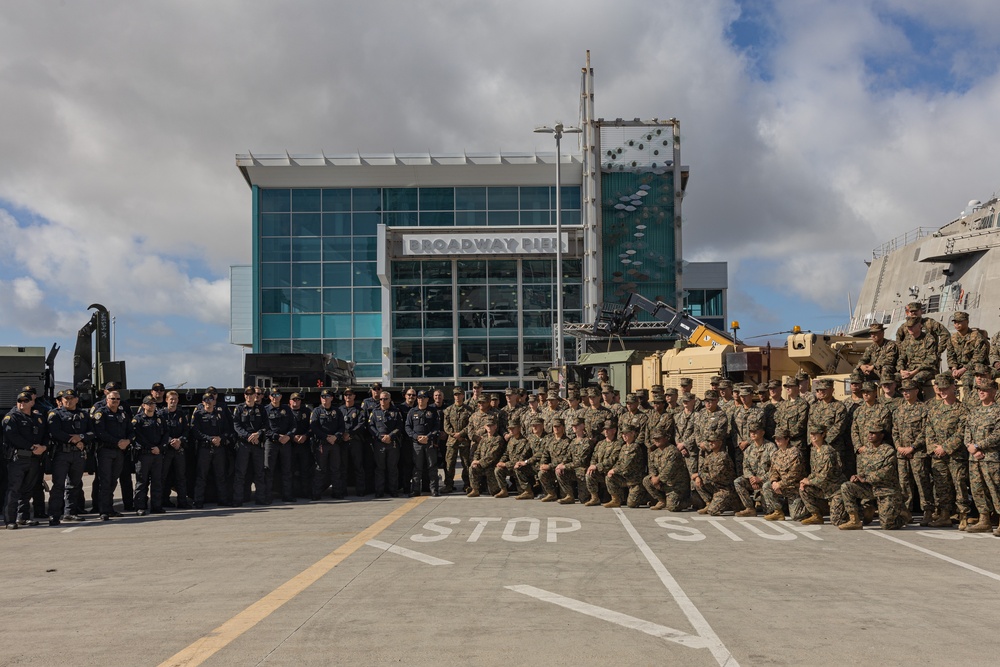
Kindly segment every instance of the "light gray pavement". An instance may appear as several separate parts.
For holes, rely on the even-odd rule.
[[[0,625],[0,665],[160,665],[235,617],[247,624],[221,633],[227,642],[213,654],[186,652],[207,665],[365,665],[526,664],[845,665],[996,664],[992,638],[1000,589],[1000,539],[948,530],[839,531],[832,527],[657,512],[456,496],[439,498],[283,504],[268,507],[172,512],[167,515],[24,529],[0,533],[0,603],[6,622]],[[271,612],[272,592],[291,580],[300,590]],[[378,534],[356,537],[394,510],[408,510]],[[322,576],[305,586],[302,573],[319,562]]]

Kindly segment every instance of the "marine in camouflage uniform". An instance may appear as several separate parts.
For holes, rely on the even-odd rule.
[[[837,525],[843,522],[843,505],[840,488],[846,478],[843,473],[840,457],[836,449],[826,443],[824,426],[819,423],[809,425],[810,437],[812,441],[810,452],[810,474],[801,480],[799,487],[800,496],[809,515],[801,521],[805,525],[823,524],[823,505],[828,504],[832,524]]]
[[[641,482],[646,491],[656,502],[650,509],[657,510],[681,511],[689,506],[690,488],[690,475],[683,456],[675,445],[669,432],[661,428],[654,428],[649,435],[655,447],[649,452],[648,465],[648,473]]]
[[[949,343],[949,333],[943,325],[935,320],[923,316],[923,305],[918,302],[910,302],[905,308],[907,320],[912,320],[915,324],[920,326],[920,330],[929,334],[934,339],[938,358],[947,351]],[[905,324],[896,330],[896,342],[902,344],[910,332],[908,328],[910,324]]]
[[[862,500],[877,501],[881,528],[885,530],[897,529],[903,527],[909,519],[909,511],[904,511],[901,505],[896,456],[896,451],[885,439],[886,424],[872,422],[866,427],[868,432],[867,442],[858,452],[858,472],[841,485],[841,494],[845,508],[849,515],[849,520],[838,527],[842,530],[854,530],[863,528],[860,505]]]
[[[533,467],[526,463],[533,455],[531,444],[528,439],[522,436],[522,430],[520,422],[515,420],[508,425],[508,432],[507,445],[504,452],[496,466],[495,473],[500,490],[498,497],[507,497],[508,477],[514,477],[519,494],[515,499],[530,499],[534,498],[533,487],[533,480],[534,474]]]
[[[695,422],[695,438],[700,450],[700,455],[704,455],[709,449],[709,434],[717,431],[722,434],[723,441],[728,442],[731,437],[731,421],[728,414],[718,407],[718,392],[709,389],[705,394],[705,407],[696,413]]]
[[[772,521],[786,519],[782,501],[787,502],[790,515],[793,520],[800,520],[806,516],[806,511],[799,494],[799,484],[806,473],[802,455],[798,448],[791,445],[788,429],[778,427],[775,436],[776,449],[772,454],[768,482],[761,488],[761,493],[767,505],[772,508],[771,513],[765,515],[764,519]]]
[[[506,448],[506,440],[498,434],[499,419],[493,415],[483,419],[484,435],[480,440],[476,449],[472,454],[472,463],[470,468],[471,484],[471,490],[467,495],[471,497],[478,497],[481,492],[482,482],[485,477],[489,491],[493,495],[499,495],[500,488],[496,478],[495,469]]]
[[[661,394],[653,394],[651,400],[653,409],[647,413],[647,422],[644,437],[644,441],[651,452],[655,445],[651,436],[652,431],[656,429],[661,429],[669,433],[671,441],[673,443],[675,427],[674,413],[668,410],[665,396]]]
[[[544,425],[544,416],[542,413],[540,404],[541,398],[536,394],[531,394],[528,398],[528,404],[525,410],[520,414],[520,418],[522,427],[522,433],[527,434],[531,432],[531,423],[534,419],[539,418],[543,419]]]
[[[586,423],[583,418],[575,417],[568,422],[574,430],[574,436],[571,440],[569,448],[570,461],[561,463],[556,466],[556,477],[563,495],[558,502],[562,504],[571,504],[575,502],[573,491],[574,484],[581,503],[586,503],[589,498],[589,493],[586,489],[586,471],[590,464],[594,446],[587,432]]]
[[[622,433],[623,445],[619,448],[617,457],[612,467],[606,475],[608,491],[611,495],[611,500],[603,505],[610,508],[619,507],[627,499],[627,506],[634,509],[649,500],[642,485],[642,480],[646,471],[646,456],[645,445],[639,443],[637,427],[633,424],[627,423],[619,427]]]
[[[745,450],[750,446],[751,438],[749,425],[753,422],[759,422],[763,424],[765,417],[764,410],[753,402],[754,388],[749,385],[742,385],[739,389],[739,397],[740,403],[733,409],[731,420],[732,436],[730,452],[732,456],[737,475],[742,475],[744,454]]]
[[[774,433],[777,427],[776,416],[778,408],[784,401],[782,394],[782,384],[780,379],[773,379],[768,381],[767,385],[768,393],[768,401],[761,406],[764,411],[765,417],[765,438],[773,441]]]
[[[517,389],[509,387],[505,391],[505,395],[506,405],[500,411],[502,415],[503,423],[508,427],[514,421],[521,422],[521,418],[523,414],[528,408],[520,402],[520,396]],[[505,438],[509,437],[509,431],[503,434]]]
[[[910,379],[918,384],[925,385],[930,382],[940,368],[941,352],[947,348],[947,343],[940,349],[938,345],[938,339],[931,333],[921,328],[916,318],[906,318],[905,325],[908,333],[900,345],[900,353],[898,365],[902,380]]]
[[[706,505],[697,511],[701,514],[717,516],[737,505],[739,501],[733,485],[736,475],[732,461],[724,449],[724,442],[729,435],[723,428],[717,427],[705,432],[707,452],[703,454],[699,462],[699,470],[692,477],[695,489]]]
[[[590,403],[584,418],[587,424],[587,429],[593,443],[596,443],[603,439],[603,433],[604,423],[613,417],[609,409],[601,405],[600,392],[591,388],[588,391],[588,399]]]
[[[693,394],[686,394],[682,396],[685,409],[675,415],[675,440],[676,446],[682,455],[690,477],[698,472],[700,451],[695,434],[695,423],[698,413],[693,410],[695,398]],[[701,497],[692,491],[691,500],[697,510],[701,505]]]
[[[967,532],[988,532],[992,530],[991,516],[1000,511],[1000,406],[995,402],[997,387],[994,380],[985,378],[977,378],[976,388],[980,399],[980,405],[970,409],[965,434],[965,443],[970,459],[970,471],[971,493],[980,516],[978,523],[967,525]],[[996,533],[1000,536],[1000,528]]]
[[[552,434],[552,422],[557,419],[563,419],[562,414],[563,409],[561,405],[562,400],[556,391],[549,391],[546,395],[546,405],[541,408],[542,416],[545,422],[545,430],[546,434]]]
[[[683,406],[679,403],[679,391],[675,388],[671,387],[665,389],[663,393],[665,397],[667,405],[666,407],[666,411],[674,415],[683,410]]]
[[[957,505],[960,529],[964,529],[970,509],[967,492],[969,485],[967,452],[963,441],[969,409],[958,400],[953,380],[948,374],[940,374],[935,379],[935,385],[941,393],[941,399],[930,402],[925,435],[927,451],[931,458],[931,472],[935,502],[938,512],[931,524],[936,527],[944,527],[952,525],[950,517]]]
[[[973,370],[974,366],[978,364],[987,365],[989,361],[990,346],[986,336],[978,329],[969,327],[969,317],[967,313],[959,311],[953,314],[952,321],[956,330],[950,337],[946,358],[950,373],[963,388],[962,401],[971,407],[979,404],[979,396],[974,383]]]
[[[894,414],[892,423],[893,435],[893,443],[896,449],[898,474],[903,508],[909,511],[913,505],[913,488],[916,487],[923,516],[919,525],[924,526],[929,525],[936,510],[931,479],[931,460],[928,456],[926,445],[926,427],[929,411],[929,405],[918,400],[918,386],[908,379],[902,383],[904,399]]]
[[[785,400],[779,404],[775,411],[775,426],[776,430],[783,428],[789,432],[791,445],[799,450],[800,454],[806,454],[808,447],[807,434],[810,404],[800,396],[799,384],[793,377],[789,377],[782,383],[788,394]]]
[[[817,400],[810,406],[808,420],[809,427],[811,434],[813,427],[823,426],[824,439],[825,443],[837,451],[841,464],[851,448],[847,419],[847,408],[845,404],[833,399],[832,382],[828,379],[820,379],[815,382],[817,396]]]
[[[588,410],[588,406],[583,404],[579,392],[575,390],[571,390],[567,392],[567,401],[568,405],[562,411],[561,415],[565,423],[568,425],[577,418],[586,420],[586,414]]]
[[[892,411],[888,405],[879,401],[879,394],[877,384],[865,381],[862,385],[864,402],[855,409],[851,424],[851,439],[852,447],[843,461],[845,475],[851,476],[856,469],[855,454],[868,443],[868,427],[873,424],[885,424],[887,429],[891,429],[892,421]]]
[[[735,480],[734,485],[744,509],[737,512],[735,516],[746,517],[757,515],[756,506],[758,496],[766,514],[770,514],[774,509],[761,492],[769,483],[772,460],[776,450],[774,443],[765,439],[765,428],[763,415],[749,419],[746,426],[750,436],[750,443],[744,451],[743,471]]]
[[[546,492],[546,496],[542,498],[542,502],[552,502],[559,499],[557,488],[556,467],[561,464],[566,465],[572,463],[570,448],[571,441],[565,434],[565,424],[562,419],[557,417],[549,421],[553,432],[543,438],[543,448],[540,460],[539,478],[543,488]]]
[[[591,459],[591,463],[586,472],[586,482],[587,488],[591,495],[590,500],[585,503],[586,506],[595,506],[600,504],[600,493],[601,487],[607,488],[607,474],[614,465],[623,442],[617,435],[617,420],[609,419],[604,426],[605,438],[596,444]]]
[[[470,440],[470,447],[473,457],[478,448],[480,442],[485,436],[485,430],[486,420],[492,417],[497,421],[497,426],[498,432],[503,433],[506,429],[506,425],[503,420],[500,411],[491,408],[492,394],[484,394],[477,399],[477,410],[473,413],[469,419],[467,432]]]
[[[685,377],[679,379],[679,393],[693,393],[693,379]],[[701,399],[695,398],[695,412],[699,412],[704,408],[704,404]]]
[[[445,479],[442,492],[447,493],[454,491],[454,480],[457,461],[461,457],[462,465],[462,477],[464,490],[470,489],[469,474],[471,440],[468,429],[473,410],[464,400],[464,391],[460,388],[456,388],[453,392],[456,402],[444,409],[443,429],[447,434],[445,454]]]
[[[811,378],[807,372],[799,371],[794,377],[798,384],[801,397],[811,406],[813,404],[817,401],[817,397],[814,391],[813,391]]]
[[[880,322],[870,326],[869,333],[872,339],[872,344],[866,348],[856,368],[862,374],[862,380],[877,383],[885,372],[894,373],[899,360],[899,344],[894,341],[885,339],[885,328]]]
[[[648,413],[639,410],[639,398],[635,393],[629,393],[626,398],[626,412],[622,413],[618,418],[619,433],[624,433],[624,428],[628,425],[634,427],[636,434],[636,441],[641,447],[646,448],[645,436],[646,426],[649,420]]]

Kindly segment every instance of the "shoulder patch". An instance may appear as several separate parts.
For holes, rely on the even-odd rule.
[[[96,411],[93,415],[93,419],[96,421],[100,421],[102,417],[103,413],[100,411]]]
[[[12,418],[8,415],[3,418],[3,423],[8,423],[11,419]]]

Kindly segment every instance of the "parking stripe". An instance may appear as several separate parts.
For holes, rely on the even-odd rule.
[[[161,663],[159,667],[193,667],[200,664],[225,647],[325,575],[345,559],[378,535],[403,516],[426,500],[429,496],[420,496],[410,500],[377,521],[335,550],[236,615],[211,632]]]
[[[994,573],[964,562],[914,544],[878,531],[873,530],[867,532],[934,557],[995,580],[1000,581],[1000,575]]]
[[[365,545],[419,561],[433,566],[446,565],[453,565],[453,562],[395,545],[377,540],[369,540]]]

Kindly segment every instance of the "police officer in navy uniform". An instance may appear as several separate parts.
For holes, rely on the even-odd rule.
[[[366,468],[366,456],[370,459],[372,450],[367,441],[367,418],[364,410],[356,404],[356,396],[353,390],[349,387],[343,391],[343,404],[337,408],[340,413],[343,426],[340,449],[341,457],[340,468],[342,476],[341,488],[346,491],[349,462],[352,467],[355,484],[355,494],[361,498],[373,487],[365,487],[368,476]]]
[[[166,407],[159,410],[159,415],[163,422],[167,435],[167,444],[162,453],[162,506],[174,506],[170,500],[171,478],[177,491],[177,508],[190,509],[192,505],[188,497],[187,460],[188,435],[190,427],[189,419],[185,411],[179,407],[179,395],[177,391],[172,390],[166,393]],[[190,455],[196,458],[196,453],[192,451]]]
[[[157,409],[156,399],[150,394],[143,399],[140,410],[132,420],[134,457],[136,472],[136,484],[134,502],[138,516],[146,515],[148,501],[150,514],[163,514],[162,470],[163,454],[168,445],[169,438],[166,426]]]
[[[40,470],[31,492],[31,502],[34,519],[49,518],[46,510],[44,476],[47,468],[51,462],[52,450],[47,449],[40,462]],[[43,438],[42,442],[48,444],[46,411],[44,405],[40,404],[36,388],[30,384],[22,388],[21,392],[30,393],[33,403],[32,416],[39,424],[42,430]]]
[[[344,428],[342,416],[339,410],[333,407],[334,391],[328,388],[322,390],[320,394],[321,405],[313,410],[310,417],[310,424],[315,465],[311,498],[319,501],[324,490],[332,484],[332,497],[342,499],[345,493],[343,474],[341,468],[342,435]]]
[[[203,395],[201,404],[197,406],[192,415],[189,435],[191,442],[197,446],[197,460],[195,484],[193,494],[194,506],[199,509],[204,506],[207,481],[209,473],[213,474],[216,489],[217,505],[228,505],[228,496],[226,488],[226,453],[224,445],[226,441],[228,420],[221,410],[216,408],[217,394],[207,391]]]
[[[287,502],[296,502],[292,485],[292,439],[295,434],[296,426],[295,418],[289,406],[281,404],[282,394],[276,389],[272,389],[270,396],[270,403],[263,408],[267,417],[267,437],[264,444],[265,458],[264,480],[265,490],[265,504],[271,504],[273,490],[275,469],[280,463],[282,490],[282,501]]]
[[[245,495],[249,490],[251,480],[246,477],[249,468],[254,472],[252,480],[256,487],[255,500],[258,505],[268,504],[268,498],[266,493],[264,443],[268,435],[268,421],[264,408],[257,404],[257,396],[254,387],[247,387],[244,391],[244,402],[236,407],[233,416],[233,425],[237,438],[235,445],[232,502],[234,507],[239,507],[243,504]]]
[[[4,445],[6,452],[6,463],[8,478],[8,490],[4,515],[6,529],[15,529],[23,525],[37,526],[39,521],[31,519],[30,510],[30,498],[37,477],[41,472],[41,458],[47,449],[44,440],[43,430],[31,412],[35,401],[30,393],[20,392],[16,398],[16,404],[2,420]]]
[[[120,472],[116,481],[121,484],[122,491],[123,507],[124,511],[134,511],[134,492],[132,478],[133,468],[130,457],[126,455],[123,460]],[[113,392],[118,392],[120,398],[121,384],[113,381],[105,384],[102,398],[97,401],[90,409],[90,415],[92,419],[100,408],[107,406],[107,396]],[[92,496],[93,512],[98,513],[100,492],[99,487],[101,478],[95,467],[91,472],[95,473],[92,488]],[[129,421],[133,418],[132,411],[127,402],[120,399],[118,409],[123,411]],[[97,462],[98,466],[100,457],[98,455]]]
[[[392,405],[390,394],[384,390],[379,393],[379,406],[373,409],[368,418],[369,432],[372,438],[375,463],[375,472],[374,487],[376,498],[382,498],[387,491],[391,497],[398,497],[398,470],[400,446],[404,435],[404,419],[398,408]]]
[[[294,497],[312,498],[313,473],[315,466],[312,444],[310,419],[313,411],[305,406],[302,396],[298,393],[293,393],[289,399],[289,407],[293,414],[295,425],[294,433],[292,437],[293,481]]]
[[[49,525],[59,525],[61,521],[85,521],[82,517],[84,500],[83,487],[83,476],[88,458],[93,458],[92,445],[94,438],[91,428],[91,420],[87,412],[77,408],[79,398],[75,390],[69,389],[60,392],[57,396],[57,407],[48,413],[47,418],[49,441],[52,452],[52,486],[49,499]]]
[[[94,430],[98,444],[97,457],[99,484],[99,493],[98,504],[101,521],[107,521],[113,516],[122,516],[114,510],[114,493],[125,465],[126,451],[131,444],[133,435],[131,417],[120,405],[121,398],[119,390],[109,390],[105,397],[105,404],[93,412]],[[122,494],[131,490],[123,487]],[[129,505],[134,506],[131,497]]]
[[[408,412],[405,423],[405,431],[411,443],[413,460],[413,470],[410,490],[415,497],[420,495],[424,479],[428,479],[431,496],[440,496],[437,469],[437,442],[441,427],[438,410],[429,406],[429,395],[427,391],[422,390],[417,393],[417,405]]]

